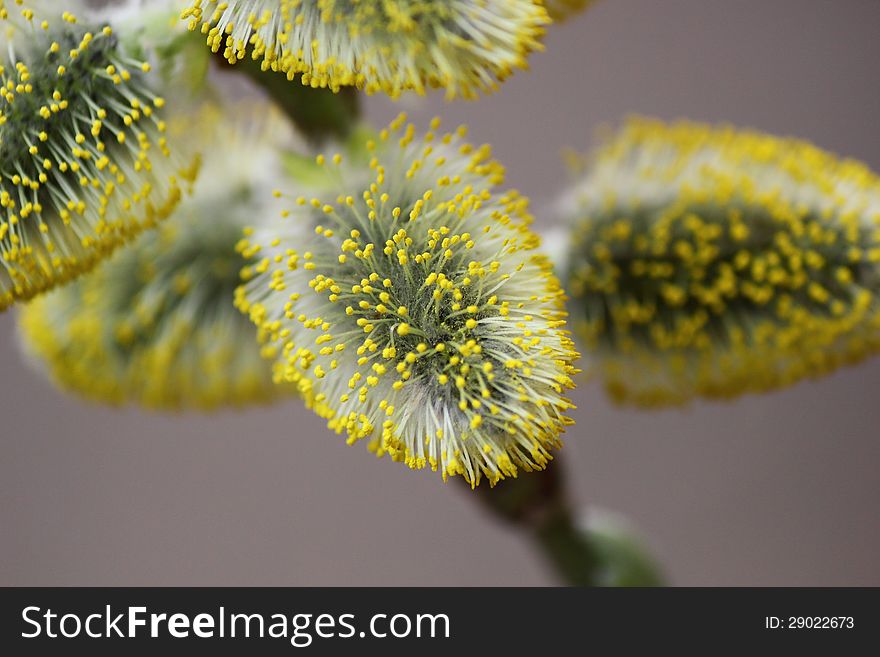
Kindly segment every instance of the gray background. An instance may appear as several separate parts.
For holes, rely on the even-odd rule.
[[[104,409],[61,396],[23,364],[14,345],[14,312],[0,316],[0,585],[222,585],[549,584],[555,581],[525,540],[485,517],[464,490],[348,447],[296,403],[243,413],[174,417]],[[614,409],[595,386],[582,386],[575,394],[578,424],[568,435],[564,456],[580,501],[621,511],[638,525],[676,585],[880,585],[880,527],[878,521],[880,446],[880,359],[821,380],[763,397],[654,414]],[[876,0],[604,0],[593,10],[548,34],[546,53],[532,58],[533,71],[516,75],[499,94],[479,103],[445,105],[440,97],[405,104],[420,119],[440,112],[450,123],[469,122],[474,140],[491,142],[509,170],[509,182],[532,196],[539,214],[552,202],[566,175],[559,156],[563,146],[586,149],[596,126],[633,112],[734,123],[802,137],[880,169],[878,62],[880,58],[880,3]],[[400,107],[376,97],[368,102],[370,118],[383,123]]]

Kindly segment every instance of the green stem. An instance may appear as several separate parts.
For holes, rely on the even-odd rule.
[[[269,70],[263,71],[259,62],[247,58],[231,66],[223,57],[218,55],[213,60],[227,72],[235,71],[245,75],[265,92],[278,108],[282,110],[309,139],[319,145],[329,139],[345,140],[357,125],[360,115],[360,100],[357,90],[352,87],[343,87],[337,94],[326,88],[314,88],[301,84],[300,79],[288,80],[286,74]]]
[[[593,547],[582,532],[575,527],[571,514],[566,510],[560,510],[546,519],[544,523],[534,531],[534,535],[543,553],[550,561],[565,582],[574,586],[598,586],[599,559]]]
[[[480,487],[475,492],[494,515],[512,524],[529,534],[565,583],[575,586],[595,586],[599,584],[600,559],[595,549],[576,525],[567,494],[562,469],[555,461],[543,472],[524,474],[515,479],[504,480],[493,488]]]

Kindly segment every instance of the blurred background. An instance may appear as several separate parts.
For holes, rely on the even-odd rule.
[[[362,447],[351,448],[295,401],[270,409],[175,417],[101,408],[61,395],[25,364],[16,349],[14,310],[0,316],[0,585],[549,585],[557,582],[526,540],[490,519],[462,487],[369,455]],[[630,113],[736,124],[803,138],[880,170],[880,95],[876,69],[880,56],[880,3],[876,0],[602,0],[587,13],[548,32],[545,53],[532,57],[532,71],[517,74],[494,96],[475,103],[446,104],[440,95],[394,103],[377,96],[366,101],[369,120],[384,124],[404,107],[423,125],[436,114],[448,125],[468,123],[473,141],[491,143],[509,172],[508,183],[529,195],[542,225],[568,177],[560,155],[565,148],[587,151],[599,124],[613,124]],[[596,385],[583,385],[573,394],[578,408],[561,457],[581,503],[616,510],[633,521],[675,585],[880,585],[880,359],[771,395],[659,413],[613,408]]]

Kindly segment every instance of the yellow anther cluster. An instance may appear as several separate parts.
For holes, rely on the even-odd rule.
[[[616,400],[645,405],[681,404],[698,396],[724,398],[781,387],[860,360],[880,349],[880,179],[858,162],[838,159],[807,143],[732,128],[683,123],[668,125],[652,120],[633,120],[598,152],[590,172],[574,193],[575,235],[569,256],[568,290],[572,298],[575,328],[593,353],[593,367]]]
[[[178,203],[188,183],[194,178],[198,166],[176,167],[170,154],[161,113],[163,100],[150,90],[147,63],[130,58],[109,26],[95,28],[79,24],[67,11],[38,18],[32,10],[15,1],[16,10],[5,4],[0,14],[4,59],[0,69],[0,268],[0,311],[20,299],[27,299],[85,272],[119,246],[167,216]]]
[[[318,198],[283,198],[286,207],[280,224],[255,231],[239,248],[254,263],[236,297],[237,306],[254,320],[279,363],[278,379],[296,383],[312,408],[328,419],[330,428],[348,436],[350,444],[363,439],[378,456],[386,454],[415,468],[432,467],[446,477],[459,474],[474,486],[484,477],[491,483],[525,470],[543,469],[569,420],[565,414],[573,405],[564,397],[577,355],[564,327],[563,294],[545,258],[536,251],[540,241],[530,229],[526,200],[514,192],[496,192],[504,174],[487,147],[475,148],[463,141],[464,132],[438,134],[439,120],[421,140],[402,116],[368,145],[369,163],[319,160],[338,184]]]
[[[40,297],[21,309],[20,326],[25,346],[60,387],[96,401],[113,404],[131,403],[164,410],[203,409],[267,402],[296,391],[274,384],[271,364],[262,357],[256,329],[233,305],[234,290],[240,283],[240,269],[246,264],[236,248],[246,222],[266,212],[265,199],[271,199],[271,182],[265,172],[274,168],[275,152],[270,144],[280,143],[288,125],[280,119],[264,120],[246,107],[235,107],[233,120],[208,107],[197,114],[189,132],[212,145],[206,153],[206,169],[192,195],[181,203],[173,219],[150,231],[76,281]]]
[[[540,40],[549,16],[539,0],[327,0],[190,0],[191,6],[182,13],[191,30],[200,29],[211,49],[233,63],[248,57],[262,62],[263,69],[285,72],[291,80],[300,73],[303,84],[334,89],[351,84],[371,93],[383,91],[394,97],[409,89],[422,93],[429,87],[445,88],[449,96],[471,97],[493,90],[517,68],[525,68],[528,54],[541,48]]]

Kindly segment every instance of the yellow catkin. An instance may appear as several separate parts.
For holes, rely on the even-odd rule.
[[[494,89],[517,69],[526,68],[528,54],[541,48],[540,40],[549,18],[540,0],[309,0],[190,0],[191,5],[181,14],[191,30],[200,30],[213,52],[222,54],[231,64],[248,57],[261,62],[263,69],[286,73],[291,80],[299,74],[303,84],[337,90],[342,86],[356,86],[370,93],[382,91],[394,97],[407,90],[423,93],[432,86],[445,89],[448,95],[471,98]]]
[[[295,393],[293,387],[274,384],[271,363],[262,357],[255,326],[234,309],[233,298],[245,260],[235,251],[246,223],[267,213],[278,165],[275,145],[290,142],[288,124],[273,115],[267,119],[264,110],[234,105],[222,112],[211,107],[201,109],[183,130],[172,124],[168,132],[179,139],[195,139],[206,144],[205,169],[191,197],[183,200],[171,220],[142,236],[77,281],[42,296],[22,308],[19,324],[24,346],[62,389],[106,404],[135,404],[161,410],[211,409],[272,401]]]
[[[880,348],[880,179],[860,163],[835,157],[807,143],[729,127],[635,119],[599,150],[584,180],[575,188],[569,205],[574,231],[568,259],[568,290],[571,295],[575,330],[591,352],[591,368],[616,400],[647,406],[682,404],[696,397],[725,398],[782,387],[860,361]]]
[[[241,252],[253,261],[246,284],[237,292],[237,306],[259,326],[267,347],[279,365],[278,380],[296,383],[310,406],[351,443],[363,440],[376,455],[387,455],[414,468],[432,467],[446,477],[460,474],[473,486],[545,467],[574,406],[563,395],[572,382],[576,353],[564,327],[563,293],[546,260],[537,249],[540,241],[530,229],[527,201],[515,192],[497,192],[504,174],[487,147],[474,147],[464,141],[464,128],[447,135],[436,133],[439,121],[420,139],[402,115],[367,146],[369,163],[337,157],[317,158],[331,184],[311,197],[278,193],[284,206],[281,222],[257,230],[240,244]]]
[[[153,91],[149,63],[131,58],[109,25],[82,24],[70,13],[57,8],[38,13],[18,1],[0,3],[0,42],[4,54],[0,74],[0,300],[0,310],[66,282],[88,270],[120,246],[168,216],[185,193],[199,166],[196,160],[184,164],[171,153],[162,116],[164,100]]]

